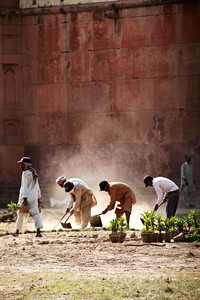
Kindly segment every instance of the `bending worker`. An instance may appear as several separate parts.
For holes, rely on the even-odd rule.
[[[129,228],[130,216],[132,211],[132,207],[136,202],[136,198],[134,193],[130,186],[124,183],[120,182],[112,182],[108,183],[107,181],[103,181],[99,183],[100,191],[104,191],[108,193],[110,197],[110,203],[102,213],[104,214],[113,209],[114,209],[116,202],[120,202],[119,203],[115,209],[116,219],[119,219],[124,213],[126,217],[127,227],[128,228]]]
[[[177,185],[171,180],[167,178],[163,177],[158,177],[154,178],[149,175],[145,176],[143,180],[146,187],[150,186],[154,188],[156,192],[157,196],[157,201],[153,211],[157,211],[158,208],[160,203],[166,201],[167,203],[166,208],[166,212],[167,218],[169,218],[175,215],[177,208],[179,200],[179,189]]]
[[[64,176],[61,176],[56,179],[56,183],[61,187],[65,189],[65,192],[69,192],[71,198],[69,202],[70,203],[67,208],[66,213],[70,212],[70,214],[74,214],[76,224],[81,226],[82,229],[86,228],[90,220],[91,214],[91,208],[97,204],[97,203],[96,199],[93,193],[86,183],[85,183],[81,180],[77,178],[72,178],[67,180]]]

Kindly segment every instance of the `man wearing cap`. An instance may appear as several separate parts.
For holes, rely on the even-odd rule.
[[[56,179],[56,183],[61,187],[65,189],[65,192],[69,192],[71,200],[68,205],[66,211],[66,213],[70,212],[70,214],[74,214],[76,224],[81,225],[82,229],[86,228],[90,220],[91,214],[91,208],[97,204],[96,198],[95,197],[93,193],[86,183],[81,180],[77,178],[71,178],[67,180],[64,176],[61,176]]]
[[[167,218],[170,218],[175,215],[177,208],[179,200],[179,189],[177,185],[171,180],[167,178],[163,177],[156,177],[154,178],[148,175],[146,176],[145,176],[143,180],[145,185],[145,187],[153,187],[155,190],[157,195],[157,199],[156,204],[153,211],[157,211],[158,208],[161,203],[166,201],[167,202],[166,209]]]
[[[181,166],[181,187],[180,189],[183,196],[183,200],[186,206],[186,207],[190,208],[194,207],[195,187],[195,180],[193,164],[191,162],[192,156],[190,153],[186,153],[188,154],[185,154],[185,161]]]
[[[41,228],[43,228],[42,222],[40,216],[39,209],[40,203],[41,193],[38,181],[38,176],[36,171],[32,166],[31,159],[28,157],[22,157],[20,161],[16,162],[19,164],[22,171],[21,180],[21,185],[19,195],[18,204],[20,205],[20,209],[18,210],[18,214],[16,224],[16,231],[13,236],[18,236],[19,233],[22,229],[24,216],[28,213],[31,215],[34,221],[36,230],[37,230],[36,237],[41,237]]]
[[[120,182],[112,182],[108,183],[107,181],[102,181],[99,183],[100,191],[104,191],[108,193],[110,197],[110,201],[109,204],[104,211],[102,211],[103,214],[107,213],[107,211],[114,209],[116,202],[120,202],[119,203],[115,209],[116,219],[119,219],[124,213],[126,217],[127,227],[128,228],[129,228],[130,216],[132,211],[132,207],[136,202],[136,198],[134,193],[130,186],[124,183]]]

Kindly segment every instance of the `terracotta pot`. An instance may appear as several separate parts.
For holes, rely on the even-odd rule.
[[[158,242],[163,242],[165,233],[163,232],[162,232],[158,233],[157,243]]]
[[[120,236],[120,232],[116,232],[109,234],[109,237],[112,243],[117,243],[119,240]]]
[[[143,242],[146,243],[151,243],[152,241],[153,232],[141,232],[141,237]]]
[[[157,242],[159,233],[158,232],[154,232],[152,235],[151,240],[151,242]]]
[[[172,232],[165,232],[164,237],[165,242],[170,242],[172,238]]]
[[[124,242],[126,237],[126,233],[124,232],[120,232],[120,236],[118,241],[119,243],[123,243]]]
[[[90,217],[90,223],[92,227],[102,227],[102,223],[101,218],[99,215],[94,216]]]

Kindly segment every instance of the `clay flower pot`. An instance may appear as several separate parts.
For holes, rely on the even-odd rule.
[[[158,235],[157,242],[163,242],[165,233],[163,232],[159,232]]]
[[[152,232],[148,231],[146,232],[141,232],[141,234],[142,242],[146,243],[150,243],[152,239]]]
[[[120,236],[120,232],[114,232],[110,234],[109,233],[109,237],[112,243],[117,243],[119,240]]]
[[[126,237],[126,233],[124,232],[120,232],[119,240],[118,241],[119,243],[123,243],[124,242]]]
[[[172,238],[172,232],[170,231],[166,232],[165,231],[164,238],[165,242],[170,242]]]

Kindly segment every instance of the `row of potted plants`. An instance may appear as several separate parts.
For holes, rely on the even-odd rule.
[[[141,215],[141,220],[143,224],[143,228],[141,232],[141,237],[143,242],[161,242],[165,239],[165,242],[170,242],[172,238],[174,238],[180,234],[182,234],[182,241],[189,241],[200,240],[200,210],[191,210],[189,214],[180,218],[175,216],[170,218],[163,218],[160,214],[156,215],[154,211],[148,212],[150,211],[144,211]]]

